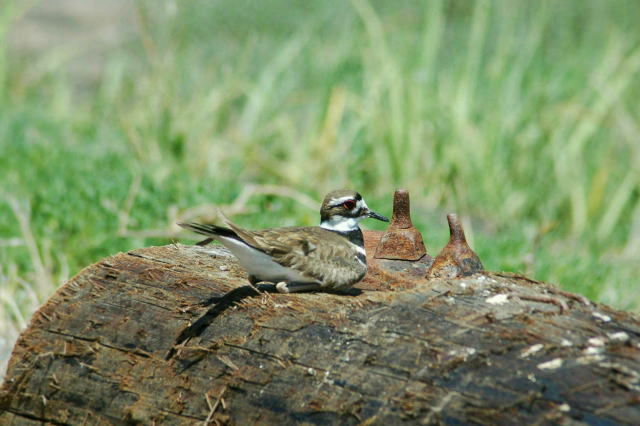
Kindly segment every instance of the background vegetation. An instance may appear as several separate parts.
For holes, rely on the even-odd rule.
[[[15,34],[33,12],[24,1],[6,0],[0,4],[0,334],[0,363],[37,306],[78,270],[114,252],[179,240],[176,219],[213,220],[213,207],[222,206],[240,224],[251,227],[318,223],[318,202],[326,191],[340,187],[358,188],[377,211],[389,214],[392,189],[403,186],[411,191],[414,223],[422,230],[430,253],[435,255],[447,241],[445,213],[455,211],[465,218],[468,236],[488,269],[522,272],[623,309],[640,308],[638,251],[640,247],[640,2],[631,0],[465,1],[269,0],[128,2],[128,19],[114,22],[123,37],[107,48],[75,36],[38,51],[17,48]],[[97,64],[87,76],[85,65]],[[57,29],[74,23],[61,20]]]

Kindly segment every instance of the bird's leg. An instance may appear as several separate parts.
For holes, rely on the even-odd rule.
[[[250,274],[248,277],[249,285],[260,295],[264,295],[264,293],[258,289],[256,285],[260,282],[262,281],[255,276]]]
[[[318,290],[322,288],[321,283],[307,282],[287,282],[284,281],[276,283],[276,287],[277,291],[281,293],[289,293],[307,291],[314,290]]]

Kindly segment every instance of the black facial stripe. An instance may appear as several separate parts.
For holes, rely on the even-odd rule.
[[[356,255],[359,260],[364,264],[366,265],[367,264],[366,255],[364,253],[358,252],[357,251]]]

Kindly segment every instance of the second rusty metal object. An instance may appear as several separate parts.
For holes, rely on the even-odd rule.
[[[450,230],[450,240],[435,259],[427,274],[427,278],[451,278],[469,275],[483,270],[484,268],[477,254],[469,247],[460,221],[457,214],[448,214],[447,218]]]
[[[403,189],[399,189],[395,191],[394,196],[392,220],[386,232],[381,238],[374,255],[376,259],[406,260],[413,261],[417,261],[426,255],[426,249],[420,232],[413,226],[410,215],[410,204],[408,191]]]

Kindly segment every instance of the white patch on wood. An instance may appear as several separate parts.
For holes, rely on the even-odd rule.
[[[598,312],[599,311],[594,311],[592,314],[592,316],[604,322],[609,322],[611,321],[611,317],[602,313]]]
[[[461,347],[463,348],[450,350],[448,353],[449,356],[457,358],[457,357],[461,357],[462,359],[466,361],[468,357],[474,355],[478,351],[474,348],[470,347]]]
[[[486,303],[494,305],[501,305],[507,302],[508,300],[508,295],[504,294],[498,294],[493,296],[486,299],[485,300]]]
[[[525,350],[520,354],[520,358],[525,358],[539,351],[544,348],[544,344],[535,344]]]
[[[589,338],[587,342],[590,346],[604,346],[605,344],[605,338],[601,337],[592,337],[594,338]]]
[[[601,361],[605,358],[603,355],[599,354],[594,354],[596,355],[588,355],[577,358],[576,361],[579,364],[583,365]]]
[[[607,334],[608,338],[613,341],[625,342],[629,340],[630,336],[625,332],[623,331],[619,331],[621,332],[614,332]]]
[[[563,359],[559,358],[554,359],[537,365],[537,368],[543,370],[553,370],[562,367],[563,363]]]
[[[591,346],[584,349],[583,352],[586,355],[596,355],[602,353],[604,350],[604,348],[602,347]]]
[[[207,254],[211,255],[216,258],[234,258],[233,254],[228,252],[227,250],[222,249],[219,245],[215,245],[201,246],[193,245],[195,246],[187,246],[192,250],[201,251]],[[211,238],[219,239],[217,236],[211,236]]]

